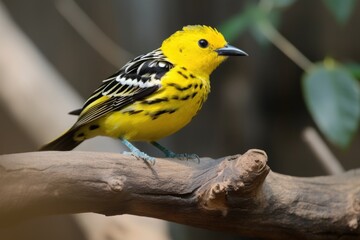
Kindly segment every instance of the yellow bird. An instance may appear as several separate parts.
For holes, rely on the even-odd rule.
[[[245,52],[228,44],[222,34],[212,27],[197,25],[184,27],[162,42],[161,47],[151,52],[137,57],[126,64],[116,73],[103,81],[100,87],[90,96],[81,109],[73,111],[69,114],[79,115],[77,122],[66,132],[58,138],[42,147],[40,150],[71,150],[85,140],[99,135],[118,138],[131,150],[130,154],[154,164],[156,159],[139,150],[129,141],[144,141],[149,142],[162,151],[166,157],[177,158],[198,158],[197,154],[177,154],[165,148],[156,141],[176,132],[188,124],[201,108],[210,91],[210,74],[229,56],[248,56]]]

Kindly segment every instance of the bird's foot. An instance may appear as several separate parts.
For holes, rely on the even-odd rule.
[[[191,154],[183,153],[181,154],[175,153],[163,146],[159,143],[155,141],[152,141],[151,144],[160,150],[165,154],[165,157],[170,158],[174,158],[182,160],[195,160],[199,163],[200,163],[200,159],[198,155],[196,154]]]
[[[168,150],[168,152],[166,152],[165,156],[169,158],[174,158],[182,160],[196,160],[199,164],[200,160],[200,157],[196,154],[180,153],[175,153],[171,151]]]
[[[123,154],[127,155],[131,155],[135,157],[144,161],[150,165],[155,165],[155,158],[150,156],[143,152],[138,150],[134,150],[132,151],[124,151]]]
[[[155,158],[150,156],[145,153],[141,151],[128,141],[129,140],[124,139],[120,139],[124,145],[128,147],[130,150],[130,152],[126,152],[125,150],[124,154],[129,155],[135,156],[135,157],[144,161],[150,165],[155,165]]]

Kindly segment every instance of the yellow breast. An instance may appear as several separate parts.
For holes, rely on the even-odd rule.
[[[175,133],[189,123],[199,110],[206,99],[210,90],[209,79],[200,78],[188,72],[186,68],[175,67],[163,77],[161,82],[162,86],[156,93],[121,110],[110,114],[98,120],[99,130],[91,134],[115,137],[121,137],[133,141],[154,141]]]

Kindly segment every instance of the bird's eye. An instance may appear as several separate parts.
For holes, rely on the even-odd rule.
[[[206,48],[208,45],[208,41],[204,39],[200,39],[198,42],[199,46],[202,48]]]

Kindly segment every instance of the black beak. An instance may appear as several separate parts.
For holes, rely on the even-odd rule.
[[[224,56],[247,56],[249,55],[245,52],[237,48],[230,45],[225,45],[227,46],[214,50],[219,54],[217,55]]]

